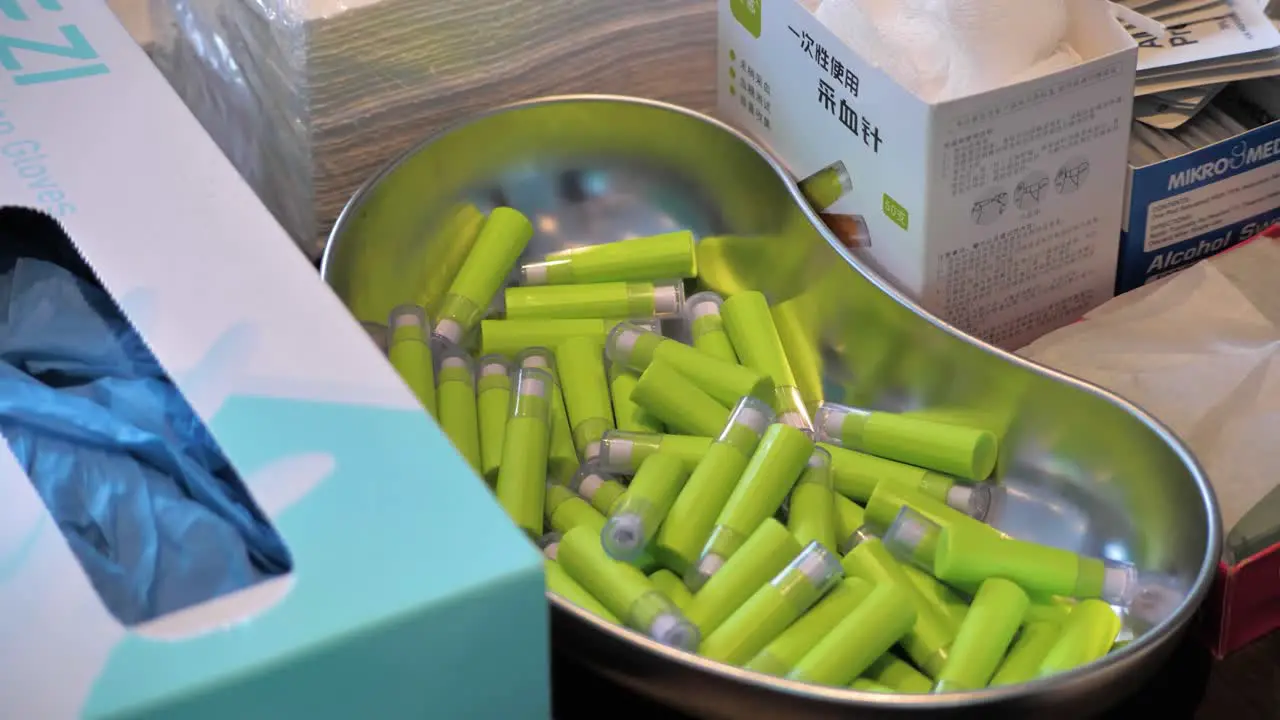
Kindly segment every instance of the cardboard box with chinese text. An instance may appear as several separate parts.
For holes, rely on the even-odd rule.
[[[840,161],[853,185],[826,213],[863,216],[870,238],[850,251],[930,311],[962,329],[1001,346],[1014,347],[1074,319],[1113,295],[1137,52],[1135,43],[1102,3],[1074,3],[1067,40],[1085,60],[1080,66],[971,97],[931,104],[920,99],[843,44],[797,0],[719,0],[720,114],[761,141],[800,179]]]

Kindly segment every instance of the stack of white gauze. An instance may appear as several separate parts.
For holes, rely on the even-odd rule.
[[[1280,287],[1280,240],[1264,235],[1154,283],[1119,296],[1086,315],[1082,321],[1054,331],[1019,351],[1020,355],[1109,389],[1149,411],[1189,445],[1211,480],[1222,511],[1229,560],[1241,559],[1280,539],[1280,493],[1276,468],[1280,463]]]
[[[627,94],[669,101],[703,111],[712,110],[716,99],[716,0],[543,0],[535,3],[518,0],[153,0],[156,62],[205,127],[308,255],[318,258],[327,232],[352,193],[384,164],[434,133],[472,114],[506,103],[540,96],[582,92]]]
[[[1080,55],[1066,43],[1071,7],[1077,2],[1096,2],[1105,0],[823,0],[814,13],[818,19],[865,59],[881,68],[894,80],[927,102],[939,102],[964,97],[1049,74],[1080,63]]]

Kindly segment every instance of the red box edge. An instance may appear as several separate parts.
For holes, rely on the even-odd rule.
[[[1254,641],[1280,628],[1280,542],[1234,565],[1219,563],[1217,575],[1200,613],[1199,626],[1214,657],[1220,659]]]

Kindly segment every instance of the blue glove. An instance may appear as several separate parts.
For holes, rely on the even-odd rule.
[[[110,611],[126,625],[142,622],[247,586],[290,569],[292,561],[282,540],[262,515],[211,436],[108,296],[91,282],[49,262],[24,258],[0,258],[0,314],[0,429]]]

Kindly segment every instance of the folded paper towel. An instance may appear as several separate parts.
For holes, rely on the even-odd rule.
[[[1080,63],[1081,57],[1067,42],[1071,7],[1078,2],[1101,2],[1106,0],[822,0],[814,15],[844,42],[926,102],[938,102],[969,96],[1062,70]]]
[[[629,94],[663,100],[710,112],[716,100],[716,0],[549,0],[542,2],[504,0],[151,0],[156,31],[154,58],[173,86],[275,215],[312,258],[319,257],[327,231],[356,188],[389,161],[432,134],[468,116],[501,104],[546,95],[582,92]]]
[[[1261,237],[1143,288],[1121,295],[1085,316],[1084,320],[1044,336],[1020,351],[1022,356],[1107,388],[1146,409],[1186,442],[1203,466],[1219,500],[1227,532],[1227,560],[1239,560],[1278,539],[1280,510],[1277,506],[1280,459],[1280,289],[1280,240]]]

